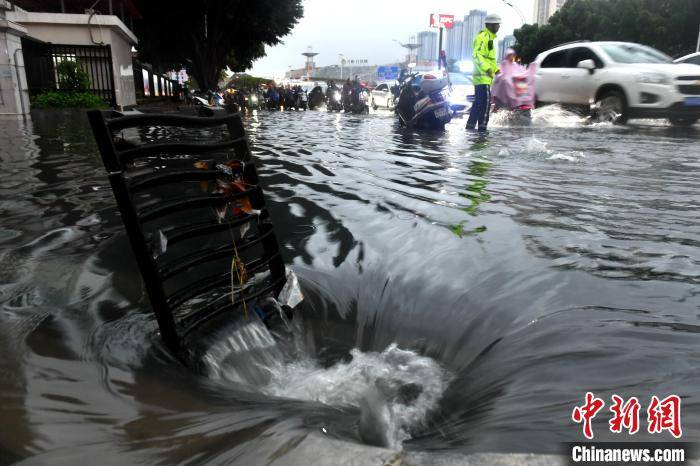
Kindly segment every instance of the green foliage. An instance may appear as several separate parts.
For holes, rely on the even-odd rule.
[[[85,90],[90,87],[90,83],[88,74],[81,67],[79,62],[70,60],[63,60],[56,65],[56,70],[58,77],[58,85],[60,89],[75,90]]]
[[[277,45],[283,36],[288,34],[303,14],[302,0],[202,0],[198,1],[170,0],[165,8],[163,3],[150,0],[134,0],[143,18],[137,25],[136,31],[139,38],[139,55],[141,59],[156,64],[165,69],[186,66],[203,90],[216,88],[221,70],[227,67],[235,72],[244,71],[252,66],[253,61],[265,55],[265,46]]]
[[[533,61],[538,54],[560,44],[578,40],[589,40],[594,41],[611,40],[635,42],[653,47],[672,56],[679,56],[693,51],[696,44],[700,14],[700,2],[696,0],[568,0],[561,9],[551,17],[548,25],[525,25],[514,32],[517,41],[516,50],[526,63]]]
[[[81,91],[49,91],[38,94],[33,100],[32,104],[37,107],[42,108],[103,108],[108,105],[99,97],[89,92]]]
[[[237,89],[250,89],[257,88],[259,85],[264,84],[266,85],[272,83],[272,80],[252,76],[243,74],[244,75],[235,75],[230,78],[227,84],[227,87],[231,87]]]

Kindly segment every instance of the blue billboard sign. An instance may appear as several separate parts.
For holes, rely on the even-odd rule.
[[[379,66],[377,69],[377,80],[380,81],[397,80],[399,76],[400,70],[398,66]]]

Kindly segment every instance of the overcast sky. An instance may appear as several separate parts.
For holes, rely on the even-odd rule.
[[[456,19],[462,19],[472,8],[502,15],[503,23],[499,36],[510,34],[521,22],[518,14],[501,0],[352,0],[338,3],[327,0],[304,0],[304,16],[289,35],[283,38],[283,44],[267,49],[267,56],[254,63],[252,75],[268,77],[280,77],[290,68],[302,68],[305,59],[301,54],[310,46],[319,54],[316,58],[316,66],[339,64],[339,54],[343,54],[347,59],[368,59],[370,64],[381,64],[403,60],[406,53],[393,39],[406,43],[409,37],[419,31],[428,29],[430,13],[454,14]],[[527,22],[532,22],[535,0],[511,0],[522,12]]]

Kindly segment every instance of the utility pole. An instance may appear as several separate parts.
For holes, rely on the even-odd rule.
[[[700,52],[700,27],[699,25],[698,38],[696,46],[696,52]]]
[[[444,27],[441,25],[439,29],[439,37],[438,58],[438,69],[439,71],[442,67],[441,53],[443,48],[443,33]]]

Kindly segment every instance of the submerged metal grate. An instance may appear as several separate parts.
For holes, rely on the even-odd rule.
[[[88,115],[115,198],[165,344],[175,354],[184,354],[186,338],[201,325],[214,317],[230,312],[252,312],[251,304],[261,297],[278,294],[285,283],[285,268],[265,204],[239,114],[220,116],[187,116],[180,114],[147,114],[92,110]]]

